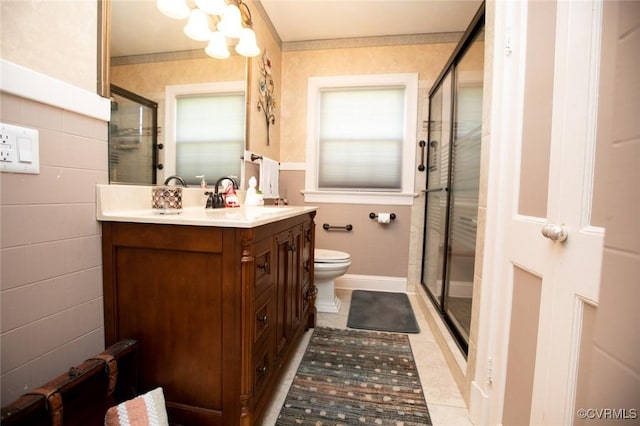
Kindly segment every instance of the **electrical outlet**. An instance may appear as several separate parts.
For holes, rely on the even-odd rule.
[[[14,155],[12,154],[14,154],[13,150],[9,149],[2,148],[1,150],[0,148],[0,161],[5,162],[9,162],[13,161]]]
[[[0,123],[0,171],[5,172],[39,174],[39,134],[38,130],[8,124]]]

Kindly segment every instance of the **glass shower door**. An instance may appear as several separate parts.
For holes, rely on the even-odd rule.
[[[465,355],[468,349],[471,325],[478,214],[483,91],[484,47],[484,13],[482,9],[476,16],[443,72],[430,92],[430,106],[424,239],[422,266],[422,284]]]
[[[480,152],[481,140],[484,42],[481,30],[455,67],[454,124],[453,140],[451,150],[451,168],[449,216],[449,237],[446,267],[447,284],[445,302],[446,315],[461,335],[465,343],[468,343],[470,330],[474,272],[480,169]]]
[[[422,280],[436,306],[441,307],[443,303],[444,287],[444,259],[446,247],[446,241],[448,198],[449,146],[451,123],[451,76],[448,75],[432,96],[430,111],[427,168],[427,177],[424,247]]]
[[[109,181],[113,183],[156,184],[157,154],[157,103],[118,87],[112,85],[111,119],[109,125]]]

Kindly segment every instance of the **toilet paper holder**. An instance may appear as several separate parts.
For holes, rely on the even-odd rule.
[[[375,219],[379,216],[376,213],[372,212],[369,214],[369,218],[371,219]],[[395,220],[396,219],[396,215],[395,213],[391,213],[389,216],[391,220]]]

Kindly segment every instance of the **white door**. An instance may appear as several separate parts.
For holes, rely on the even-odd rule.
[[[577,370],[584,303],[597,305],[604,238],[604,230],[590,226],[591,200],[596,138],[597,98],[602,6],[599,1],[559,1],[555,5],[555,65],[538,67],[524,66],[524,50],[533,46],[532,34],[517,27],[527,23],[527,14],[533,11],[532,1],[521,5],[513,15],[514,35],[505,48],[513,50],[513,61],[520,59],[520,71],[544,73],[553,71],[548,166],[547,216],[519,214],[523,188],[521,184],[522,170],[518,145],[526,135],[522,133],[523,110],[527,109],[526,99],[523,107],[517,105],[518,99],[522,100],[523,81],[514,85],[520,94],[513,99],[512,110],[501,117],[513,120],[510,128],[516,145],[509,160],[513,162],[511,173],[513,183],[509,187],[510,195],[506,197],[509,213],[505,214],[504,237],[503,291],[513,291],[515,269],[523,270],[540,280],[539,312],[535,345],[535,358],[530,389],[530,425],[571,425],[574,419]],[[496,347],[508,354],[508,344],[515,345],[516,340],[506,332],[499,336]],[[507,323],[513,316],[508,299],[501,316]],[[542,169],[541,179],[546,178],[546,170]],[[567,238],[562,241],[564,231]]]

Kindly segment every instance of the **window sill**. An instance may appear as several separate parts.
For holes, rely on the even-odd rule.
[[[303,190],[304,199],[305,203],[322,203],[345,204],[366,204],[389,205],[413,205],[413,199],[419,195],[415,193],[392,193],[370,192],[327,191],[307,190]]]

